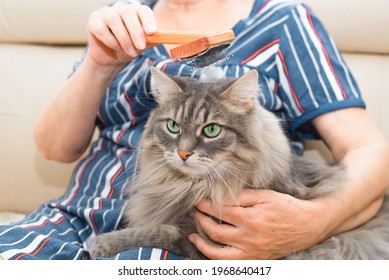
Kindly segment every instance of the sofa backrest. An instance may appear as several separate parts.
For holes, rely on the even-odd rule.
[[[303,0],[302,2],[307,3],[319,16],[324,23],[329,32],[333,37],[341,52],[383,54],[389,54],[389,1],[385,0],[373,0],[369,1],[359,0]]]
[[[86,23],[91,12],[111,2],[110,0],[32,0],[0,0],[0,42],[21,43],[74,45],[75,44],[86,44]]]
[[[19,1],[5,0],[0,0],[0,42],[38,43],[59,44],[86,44],[86,23],[91,11],[115,1],[107,0],[33,0],[23,0]],[[333,37],[342,52],[373,53],[389,54],[389,34],[388,30],[389,22],[389,0],[371,0],[367,2],[363,0],[305,0],[299,1],[307,4],[318,14]]]

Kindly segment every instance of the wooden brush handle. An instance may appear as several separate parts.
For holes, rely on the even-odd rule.
[[[195,40],[200,39],[210,34],[199,32],[175,31],[159,31],[152,35],[146,35],[146,39],[147,43],[152,44],[176,44],[180,45],[188,43]]]

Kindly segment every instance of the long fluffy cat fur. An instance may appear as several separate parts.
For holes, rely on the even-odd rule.
[[[186,238],[190,233],[197,232],[208,238],[195,224],[189,214],[200,200],[207,198],[213,202],[216,208],[220,207],[224,199],[234,202],[239,192],[245,188],[275,190],[302,199],[310,199],[328,194],[342,187],[344,180],[344,167],[339,163],[331,165],[312,161],[293,155],[286,137],[276,117],[261,106],[258,101],[258,75],[253,69],[237,80],[226,80],[219,82],[203,82],[190,78],[170,77],[156,69],[152,69],[154,96],[159,106],[151,113],[142,136],[138,170],[133,183],[129,188],[129,199],[122,218],[130,227],[88,239],[88,249],[94,257],[111,257],[132,247],[154,247],[167,249],[190,259],[206,259]],[[365,225],[346,233],[340,234],[310,248],[290,255],[286,259],[389,259],[389,203],[387,198],[378,216]],[[201,134],[202,125],[213,122],[221,123],[223,131],[222,140],[206,139]],[[166,128],[167,119],[174,119],[182,124],[182,130],[179,135],[170,135]],[[194,152],[186,162],[178,157],[177,149]],[[196,162],[189,166],[189,159]]]

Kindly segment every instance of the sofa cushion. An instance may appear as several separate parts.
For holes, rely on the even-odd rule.
[[[0,225],[4,225],[8,224],[12,222],[16,222],[22,219],[25,215],[23,214],[11,212],[0,212]]]
[[[68,183],[75,164],[63,164],[44,159],[39,153],[35,145],[33,134],[34,127],[39,115],[66,79],[72,68],[73,62],[80,57],[83,51],[83,47],[59,46],[49,46],[22,44],[0,44],[0,134],[0,210],[26,212],[37,207],[42,202],[62,194]]]

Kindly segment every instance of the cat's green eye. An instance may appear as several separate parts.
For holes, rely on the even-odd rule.
[[[218,124],[212,123],[204,127],[203,132],[205,136],[209,138],[213,138],[217,137],[220,133],[221,132],[221,128]]]
[[[171,119],[170,118],[167,122],[167,127],[170,132],[176,134],[180,132],[180,125],[175,121]]]

